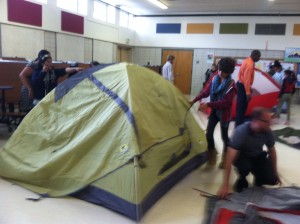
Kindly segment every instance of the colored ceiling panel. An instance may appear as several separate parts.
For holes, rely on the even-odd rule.
[[[293,35],[300,35],[300,24],[294,24],[293,33]]]
[[[220,26],[220,34],[247,34],[248,32],[248,23],[221,23]]]
[[[181,24],[179,23],[180,24],[175,23],[171,23],[165,24],[161,23],[156,25],[156,33],[172,34],[175,33],[181,33]]]
[[[61,30],[69,32],[71,32],[81,34],[85,33],[84,32],[84,18],[81,16],[80,16],[66,12],[62,11],[61,14]]]
[[[34,4],[34,3],[22,0],[7,0],[8,12],[8,21],[20,23],[30,25],[42,27],[42,6],[38,4]]]
[[[286,29],[286,24],[256,24],[255,27],[255,35],[285,35]]]
[[[212,34],[213,32],[214,24],[212,23],[188,23],[187,26],[187,33],[190,34]]]

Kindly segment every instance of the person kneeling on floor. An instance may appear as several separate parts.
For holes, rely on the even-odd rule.
[[[264,108],[254,108],[252,112],[252,120],[239,126],[235,129],[229,142],[225,162],[224,176],[223,183],[218,193],[221,198],[225,198],[229,192],[229,182],[232,164],[237,169],[238,177],[233,187],[235,191],[239,192],[248,187],[248,183],[246,179],[247,175],[251,172],[254,176],[254,185],[258,186],[267,185],[271,185],[282,184],[277,171],[277,159],[275,147],[275,138],[270,127],[270,124],[272,117],[269,111]],[[265,144],[268,150],[264,152],[263,147]]]

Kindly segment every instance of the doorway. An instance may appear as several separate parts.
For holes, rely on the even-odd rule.
[[[166,59],[168,55],[173,55],[175,58],[173,65],[174,79],[174,85],[178,88],[180,89],[183,94],[188,94],[188,96],[191,92],[191,82],[192,74],[193,54],[193,50],[163,50],[162,53],[162,66],[166,63]]]
[[[119,46],[118,45],[117,50],[116,61],[119,62],[126,62],[130,63],[132,62],[131,59],[131,48]]]

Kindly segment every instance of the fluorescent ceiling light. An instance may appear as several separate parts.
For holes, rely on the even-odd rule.
[[[157,0],[148,0],[148,1],[162,9],[168,9],[168,7],[159,1]]]

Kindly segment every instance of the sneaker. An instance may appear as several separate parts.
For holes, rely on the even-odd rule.
[[[248,183],[246,179],[247,178],[241,178],[241,177],[237,179],[233,187],[233,190],[237,192],[242,192],[243,189],[248,188]]]
[[[279,124],[279,119],[278,118],[274,118],[271,120],[271,124],[276,125],[274,124]]]

